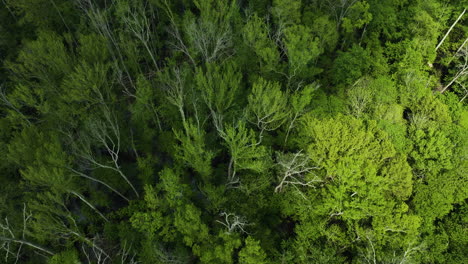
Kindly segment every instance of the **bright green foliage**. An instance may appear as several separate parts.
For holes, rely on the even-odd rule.
[[[352,169],[356,166],[367,165],[372,159],[380,165],[388,158],[394,156],[394,151],[392,146],[387,140],[387,135],[380,131],[372,121],[366,124],[359,120],[347,117],[343,117],[341,121],[337,119],[321,121],[310,119],[310,118],[305,121],[304,133],[311,137],[313,144],[309,146],[308,152],[310,153],[312,160],[318,162],[318,165],[328,170],[327,176],[333,178],[339,175],[343,175],[342,170],[354,171],[353,170],[364,172],[361,170]],[[359,160],[359,163],[355,163],[353,159]],[[365,157],[367,158],[358,158],[357,156]]]
[[[4,264],[29,263],[165,263],[298,263],[466,263],[468,176],[468,92],[464,73],[467,45],[467,1],[429,0],[245,0],[1,0],[0,11],[0,257]]]
[[[290,94],[290,105],[292,106],[293,112],[294,113],[302,113],[307,111],[307,106],[308,108],[310,104],[314,95],[314,93],[319,87],[315,84],[310,84],[308,85],[307,85],[301,89],[295,90],[294,93]]]
[[[300,22],[301,16],[300,10],[301,8],[301,0],[273,0],[273,8],[272,12],[274,16],[278,21],[277,23],[283,26],[287,26],[291,24],[296,24]]]
[[[311,29],[312,33],[315,37],[319,39],[319,49],[325,51],[332,51],[336,47],[338,40],[339,35],[336,29],[336,23],[333,19],[326,15],[321,14],[317,17],[314,17],[315,13],[315,10],[308,10],[304,11],[302,19],[307,26]],[[312,7],[309,9],[313,9]]]
[[[245,44],[249,46],[253,51],[260,59],[261,66],[267,70],[272,70],[276,68],[280,57],[279,53],[276,46],[275,42],[269,38],[270,33],[268,27],[263,20],[254,14],[249,18],[244,27],[242,33]]]
[[[252,87],[252,91],[248,98],[248,107],[249,121],[256,126],[262,131],[269,131],[277,129],[285,122],[288,115],[287,102],[287,98],[281,90],[280,84],[275,82],[270,82],[261,78],[255,82]]]
[[[78,258],[78,255],[76,251],[65,251],[53,256],[48,262],[48,264],[79,264],[80,262]]]
[[[234,104],[240,89],[240,85],[242,78],[241,74],[238,68],[231,62],[225,64],[221,67],[214,64],[207,64],[205,73],[201,68],[197,73],[195,78],[198,88],[201,92],[204,100],[210,110],[218,114],[225,114]]]
[[[22,107],[34,108],[42,114],[48,114],[54,111],[54,106],[55,102],[60,98],[52,95],[61,91],[59,85],[62,78],[69,74],[72,68],[72,59],[67,52],[63,42],[63,38],[52,32],[39,32],[38,39],[27,43],[24,50],[18,56],[17,63],[6,64],[8,68],[13,71],[19,80],[15,89],[10,96],[11,102],[16,109],[22,109]]]
[[[174,131],[176,139],[180,142],[180,146],[175,146],[176,148],[175,157],[181,161],[187,164],[200,174],[203,177],[208,177],[211,173],[211,167],[210,163],[214,155],[205,145],[204,141],[205,133],[201,128],[196,126],[193,122],[189,121],[188,123],[184,123],[185,132],[178,131]]]
[[[241,250],[239,253],[239,261],[240,263],[251,264],[263,264],[268,263],[266,260],[266,255],[263,250],[259,244],[260,243],[253,238],[249,236],[245,240],[245,245]]]
[[[370,5],[365,1],[357,1],[356,3],[349,7],[348,14],[347,16],[343,18],[342,23],[342,27],[345,33],[350,33],[357,29],[361,28],[372,20],[372,14],[368,12]]]
[[[233,235],[220,231],[217,237],[213,237],[209,238],[210,242],[203,245],[199,247],[194,246],[194,253],[200,256],[200,262],[205,263],[213,263],[211,264],[220,263],[233,263],[233,251],[240,247],[241,243],[240,239]]]
[[[412,131],[410,131],[415,147],[410,155],[414,163],[414,168],[421,174],[420,177],[424,177],[424,174],[428,173],[433,174],[437,174],[444,169],[451,169],[452,167],[451,158],[453,145],[450,140],[445,136],[443,132],[437,130],[433,127],[428,127],[427,130],[419,129],[417,127]],[[419,122],[414,125],[423,125],[419,123],[426,121],[416,120],[412,122]]]
[[[447,253],[448,253],[445,259],[446,263],[457,263],[462,262],[468,258],[466,250],[464,250],[468,244],[468,229],[466,224],[468,223],[467,215],[467,206],[466,202],[461,204],[459,208],[446,217],[445,217],[443,221],[442,228],[448,233],[448,237],[450,242],[448,246]]]
[[[374,121],[365,122],[352,118],[342,116],[340,119],[321,120],[306,118],[304,122],[304,132],[302,142],[310,142],[307,151],[312,160],[322,171],[322,178],[326,185],[317,190],[311,190],[309,196],[312,208],[298,214],[305,221],[312,221],[313,217],[311,213],[320,217],[324,224],[333,220],[342,222],[342,225],[330,224],[325,226],[311,227],[307,223],[301,224],[300,232],[308,232],[303,234],[311,237],[315,233],[324,235],[333,243],[348,247],[354,246],[350,244],[342,244],[348,232],[364,238],[370,231],[377,240],[373,241],[375,247],[384,247],[399,248],[402,238],[414,239],[416,234],[418,218],[408,214],[408,207],[404,201],[410,197],[412,186],[412,175],[410,167],[404,158],[397,156],[386,134],[377,127]],[[393,238],[396,242],[388,239],[391,234],[392,230],[405,230],[406,235],[400,238],[398,234]],[[299,240],[300,245],[306,241]],[[307,135],[312,138],[307,140]]]
[[[297,70],[300,72],[304,70],[304,67],[313,62],[320,55],[321,51],[319,48],[319,40],[313,36],[310,29],[301,25],[295,25],[285,29],[284,36],[285,47],[287,51],[288,59],[290,66],[290,74],[295,75]]]
[[[248,169],[257,172],[261,172],[267,169],[268,164],[266,159],[267,151],[265,147],[260,145],[253,130],[248,129],[245,127],[245,123],[241,122],[236,127],[228,126],[225,132],[222,132],[221,136],[225,141],[234,164],[234,168],[241,169]]]
[[[18,63],[10,66],[15,72],[27,80],[33,78],[41,83],[41,84],[49,86],[54,84],[64,76],[71,70],[71,59],[63,43],[63,37],[60,36],[53,32],[47,31],[40,31],[36,40],[28,42],[24,50],[18,54]]]

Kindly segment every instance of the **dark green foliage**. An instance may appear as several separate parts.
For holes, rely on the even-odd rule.
[[[468,81],[467,1],[429,0],[240,0],[1,0],[0,5],[0,245],[1,263],[96,263],[214,263],[467,263],[468,133]]]

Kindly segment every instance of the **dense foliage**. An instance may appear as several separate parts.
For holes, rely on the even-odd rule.
[[[1,263],[253,263],[468,263],[468,17],[466,0],[66,0],[2,0],[0,4],[0,241]]]

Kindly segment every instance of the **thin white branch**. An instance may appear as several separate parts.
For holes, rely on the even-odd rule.
[[[461,14],[460,14],[456,20],[449,29],[446,33],[443,38],[436,47],[435,50],[436,52],[441,45],[442,45],[446,38],[452,30],[454,27],[459,21],[462,17],[466,11],[466,7]]]

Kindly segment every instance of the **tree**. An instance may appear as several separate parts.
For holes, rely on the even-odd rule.
[[[280,84],[275,82],[270,82],[264,79],[260,78],[253,84],[251,93],[248,98],[249,103],[248,106],[248,120],[260,130],[260,140],[264,131],[273,131],[280,127],[286,120],[289,114],[287,110],[287,98],[284,92],[281,91]]]
[[[120,129],[116,117],[112,114],[107,106],[103,106],[103,119],[88,120],[88,135],[82,135],[80,144],[75,146],[74,146],[77,156],[82,159],[91,166],[90,169],[106,169],[111,170],[119,175],[131,188],[138,198],[139,194],[135,187],[124,173],[119,163],[119,157],[121,149],[121,140]],[[93,152],[93,144],[99,144],[100,148],[102,146],[111,159],[111,162],[102,162]],[[77,173],[82,176],[83,174]],[[123,196],[118,192],[116,193]],[[70,137],[74,137],[71,134]],[[126,197],[123,198],[128,200]]]
[[[289,65],[288,81],[288,85],[291,79],[297,76],[303,76],[303,72],[307,69],[309,64],[315,64],[317,58],[323,51],[319,47],[319,42],[318,38],[313,36],[310,28],[300,25],[296,25],[288,27],[284,30],[284,43]]]
[[[312,174],[311,171],[318,168],[310,165],[310,159],[304,154],[300,151],[293,154],[289,154],[277,153],[277,165],[279,165],[280,177],[280,182],[275,188],[275,192],[279,192],[285,187],[289,185],[293,186],[297,188],[297,186],[314,187],[314,183],[321,182],[316,176],[311,179],[311,177],[306,177],[310,179],[303,179],[308,174]]]
[[[457,64],[456,68],[458,69],[455,75],[452,79],[441,91],[441,93],[445,92],[452,84],[458,80],[458,79],[463,78],[468,74],[468,46],[464,46],[456,55],[457,57],[461,58],[462,61],[458,64]]]
[[[246,45],[253,50],[253,51],[259,58],[260,67],[267,71],[271,71],[277,69],[280,55],[275,42],[271,38],[274,34],[264,20],[258,17],[255,13],[248,18],[246,23],[243,28],[242,32],[243,40]]]
[[[229,126],[224,129],[219,131],[220,137],[224,140],[230,155],[230,160],[228,165],[227,182],[228,186],[237,186],[241,181],[240,177],[238,175],[238,170],[250,170],[257,173],[264,172],[268,167],[267,151],[265,147],[261,146],[259,141],[257,140],[253,131],[246,128],[245,122],[239,122],[236,127]]]
[[[258,263],[260,264],[267,263],[266,259],[266,255],[260,245],[259,241],[258,241],[253,238],[249,236],[245,240],[245,245],[241,250],[239,253],[239,260],[241,263],[250,264]]]
[[[202,95],[204,101],[212,115],[219,115],[224,116],[228,110],[233,107],[233,106],[241,88],[242,75],[234,61],[229,61],[219,66],[216,64],[206,64],[206,70],[198,68],[195,78],[196,84]]]
[[[188,123],[183,123],[186,132],[176,131],[175,129],[174,133],[176,138],[180,143],[180,146],[175,146],[175,157],[184,163],[188,164],[191,167],[202,176],[202,178],[207,182],[212,173],[211,161],[214,157],[214,153],[210,150],[208,148],[205,143],[205,134],[204,130],[196,125],[191,121],[186,122]]]

